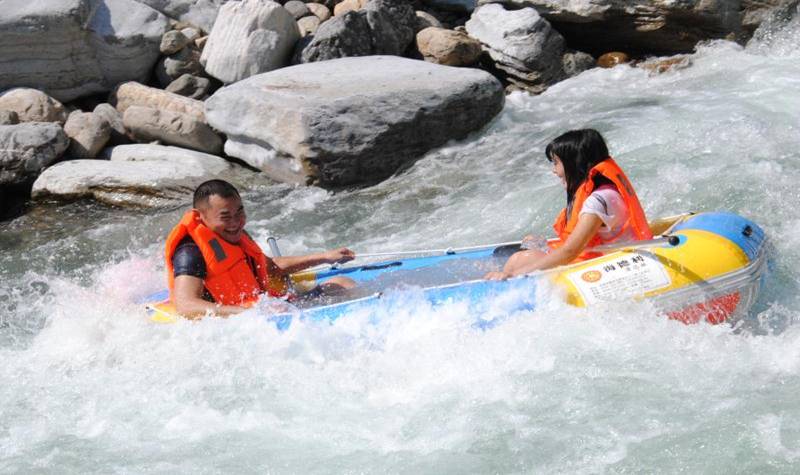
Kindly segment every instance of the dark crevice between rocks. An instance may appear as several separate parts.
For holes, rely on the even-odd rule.
[[[0,189],[0,221],[9,221],[26,213],[30,205],[30,198],[32,186],[32,182],[28,183],[13,185],[3,185]]]
[[[712,29],[709,25],[697,20],[696,16],[675,14],[665,17],[665,25],[657,31],[641,32],[626,18],[620,18],[618,22],[607,21],[595,24],[565,22],[552,19],[548,19],[553,27],[564,37],[569,48],[589,53],[596,58],[608,52],[616,51],[625,52],[635,59],[654,56],[668,56],[692,53],[699,42],[710,39],[725,39],[742,41],[740,32],[718,28]],[[686,25],[693,21],[695,25]],[[714,32],[709,38],[709,31]]]

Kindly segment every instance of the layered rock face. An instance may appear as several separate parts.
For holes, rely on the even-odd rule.
[[[492,75],[480,70],[449,67],[392,56],[371,56],[324,61],[291,67],[256,76],[219,90],[206,101],[206,114],[210,125],[227,134],[226,153],[241,159],[280,180],[299,183],[310,182],[331,186],[365,183],[385,178],[431,149],[453,139],[459,139],[487,124],[502,108],[504,101],[502,86]]]
[[[225,4],[220,11],[218,21],[211,33],[203,50],[200,61],[205,67],[207,73],[226,83],[235,82],[253,75],[273,70],[287,65],[300,34],[296,21],[293,15],[278,3],[270,1],[250,0]]]
[[[168,29],[168,20],[164,15],[135,0],[4,0],[0,17],[0,90],[17,86],[33,87],[44,91],[61,101],[68,101],[84,96],[108,91],[118,83],[128,80],[145,81],[158,57],[161,37]]]
[[[529,7],[534,8],[544,17],[566,38],[571,47],[597,55],[610,51],[625,51],[632,54],[673,54],[691,52],[698,41],[714,38],[723,38],[731,34],[739,34],[741,26],[740,0],[541,0],[481,0],[479,4],[499,3],[514,9]]]

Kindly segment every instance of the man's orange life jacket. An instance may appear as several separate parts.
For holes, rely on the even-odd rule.
[[[652,239],[653,235],[650,229],[644,212],[636,194],[630,182],[620,167],[610,157],[596,165],[590,170],[587,178],[578,188],[575,193],[569,217],[567,217],[567,208],[563,209],[557,218],[553,226],[559,240],[553,242],[551,247],[556,248],[562,246],[577,225],[580,212],[585,201],[595,189],[594,178],[599,174],[611,181],[622,197],[628,211],[628,219],[614,237],[604,241],[600,237],[598,232],[586,246],[591,247],[609,243],[630,230],[637,240],[643,240]],[[581,258],[593,257],[585,254]]]
[[[256,302],[261,294],[266,292],[273,297],[284,296],[289,290],[289,280],[274,263],[245,232],[238,244],[230,244],[202,223],[200,216],[196,209],[186,213],[181,220],[170,233],[167,239],[165,252],[170,298],[174,303],[174,271],[172,262],[173,256],[180,242],[188,235],[198,246],[205,262],[207,274],[204,280],[204,285],[217,304],[248,306]],[[247,258],[254,264],[252,269]]]

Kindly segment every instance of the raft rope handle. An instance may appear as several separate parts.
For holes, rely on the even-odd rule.
[[[507,242],[479,245],[459,247],[450,247],[442,249],[434,249],[388,252],[366,253],[356,253],[355,261],[360,258],[383,257],[388,257],[410,255],[435,255],[440,254],[453,255],[459,252],[489,248],[495,248],[513,245],[519,245],[523,241],[510,241]],[[663,235],[650,240],[640,241],[629,241],[621,243],[613,243],[587,248],[583,252],[603,252],[645,248],[657,246],[663,244],[668,244],[674,247],[680,243],[680,238],[674,235]],[[330,264],[324,264],[308,269],[311,270],[322,268],[338,269],[342,265],[338,263]],[[559,238],[550,238],[547,242],[557,241]]]
[[[511,241],[507,242],[460,247],[451,247],[444,249],[434,249],[390,252],[368,253],[356,253],[356,259],[360,258],[411,255],[434,254],[444,254],[451,255],[461,251],[465,251],[488,248],[494,248],[521,244],[523,241]],[[669,244],[674,247],[679,244],[680,240],[677,236],[671,235],[663,235],[650,240],[640,241],[630,241],[619,243],[613,243],[587,248],[583,252],[591,251],[598,252],[602,251],[628,249],[651,247],[663,244]],[[555,239],[548,239],[548,242],[558,241],[556,237]]]

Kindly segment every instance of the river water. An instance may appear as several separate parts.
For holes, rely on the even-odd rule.
[[[536,312],[517,312],[489,331],[473,330],[471,310],[459,302],[432,308],[411,290],[400,305],[342,318],[332,325],[298,322],[283,334],[255,315],[164,325],[150,323],[132,299],[165,286],[160,255],[165,235],[184,210],[136,211],[113,210],[86,203],[41,207],[0,227],[0,472],[73,473],[444,473],[797,472],[800,462],[800,221],[797,208],[800,203],[800,30],[792,26],[747,49],[723,41],[701,48],[688,69],[652,76],[639,69],[592,70],[554,87],[541,96],[511,95],[502,114],[482,133],[430,153],[407,171],[371,188],[337,193],[279,185],[254,177],[244,194],[251,233],[262,243],[269,234],[279,235],[284,252],[314,251],[345,244],[360,252],[443,247],[512,240],[530,232],[544,233],[563,202],[563,193],[542,154],[545,143],[569,128],[595,127],[604,133],[616,158],[630,174],[650,216],[709,210],[732,210],[758,222],[772,239],[772,265],[763,291],[742,327],[681,324],[667,319],[647,302],[576,309],[546,296]]]

